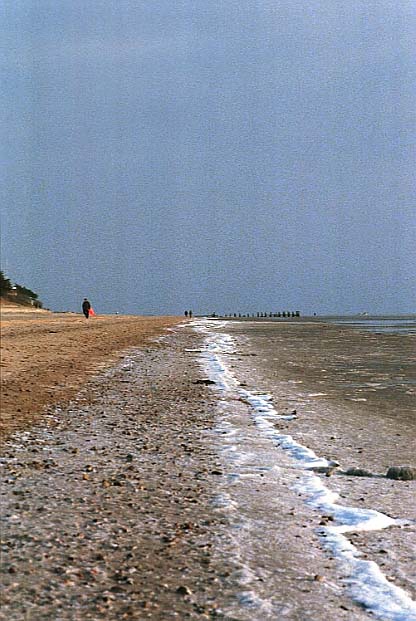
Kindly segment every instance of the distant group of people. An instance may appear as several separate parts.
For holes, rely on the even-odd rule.
[[[193,314],[192,310],[185,310],[184,313],[185,317],[188,318],[192,318]]]

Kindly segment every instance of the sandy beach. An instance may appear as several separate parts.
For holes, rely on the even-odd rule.
[[[142,346],[155,337],[165,328],[176,325],[181,318],[168,317],[97,316],[88,321],[81,315],[70,313],[56,313],[33,311],[9,306],[1,309],[1,344],[2,409],[1,432],[3,441],[13,431],[24,428],[39,418],[45,406],[64,403],[74,396],[82,385],[100,369],[106,368],[117,360],[127,347]]]
[[[215,400],[206,387],[197,383],[198,376],[184,353],[185,346],[195,346],[195,335],[188,335],[178,343],[163,329],[176,323],[176,319],[153,320],[108,318],[87,327],[76,317],[65,320],[57,356],[67,340],[78,338],[77,352],[88,330],[88,352],[97,351],[96,362],[106,366],[93,376],[91,368],[86,385],[83,365],[77,377],[77,396],[54,409],[51,400],[41,417],[39,412],[19,424],[20,431],[11,435],[4,444],[2,458],[2,575],[3,597],[0,619],[140,619],[207,618],[208,610],[215,617],[219,602],[220,583],[230,572],[226,563],[217,563],[215,572],[210,566],[213,538],[221,518],[209,504],[220,472],[219,459],[204,437],[210,431]],[[118,339],[111,343],[117,346],[103,362],[101,340],[104,329],[136,345],[120,354]],[[21,325],[23,331],[59,330],[59,317]],[[130,338],[135,326],[137,336]]]
[[[2,573],[3,597],[0,619],[8,620],[189,619],[222,619],[230,621],[332,619],[359,621],[375,617],[352,597],[343,565],[323,545],[318,532],[333,519],[307,504],[303,493],[295,490],[302,475],[288,454],[278,449],[258,428],[244,391],[269,393],[280,413],[300,412],[296,419],[281,421],[278,426],[315,451],[348,466],[364,466],[375,473],[383,472],[386,466],[412,457],[410,409],[392,422],[388,402],[374,439],[369,432],[375,421],[360,421],[360,401],[347,401],[340,417],[328,418],[341,407],[334,373],[327,373],[326,385],[317,385],[316,370],[336,365],[337,341],[345,355],[357,356],[360,341],[341,329],[302,324],[292,329],[288,324],[266,341],[239,324],[184,322],[181,318],[99,317],[90,322],[76,315],[41,315],[28,319],[10,314],[3,317],[2,368],[5,413],[2,457]],[[364,559],[376,561],[391,582],[415,598],[414,551],[414,482],[336,475],[320,479],[340,495],[344,504],[377,510],[404,521],[400,527],[348,535]],[[207,337],[228,336],[233,346],[221,353],[220,375],[225,369],[237,382],[232,390],[222,388],[219,374],[209,377]],[[315,412],[305,397],[315,393],[320,406]],[[326,344],[312,355],[310,347],[324,338]],[[383,617],[407,620],[412,616]],[[390,446],[394,429],[396,445]]]

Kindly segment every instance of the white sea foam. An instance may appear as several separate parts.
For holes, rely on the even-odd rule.
[[[375,562],[361,559],[355,547],[350,543],[348,539],[338,532],[334,526],[324,529],[327,531],[325,545],[342,563],[347,576],[346,580],[352,597],[379,618],[385,621],[416,621],[416,604],[405,591],[388,581]]]
[[[202,354],[202,362],[205,370],[218,389],[226,393],[231,397],[237,395],[250,405],[257,428],[277,446],[289,453],[303,473],[302,478],[295,488],[305,497],[305,501],[319,511],[333,516],[335,524],[321,529],[320,534],[323,544],[342,563],[351,595],[354,599],[378,617],[386,621],[416,621],[416,604],[405,591],[388,581],[375,562],[361,559],[358,551],[344,535],[349,532],[358,531],[378,530],[399,525],[400,521],[376,511],[345,506],[338,503],[339,495],[331,491],[310,468],[327,467],[332,464],[326,458],[317,456],[312,450],[294,440],[292,436],[280,433],[277,427],[280,419],[288,420],[288,416],[279,415],[274,408],[271,395],[241,389],[235,377],[224,360],[224,355],[235,353],[235,345],[231,336],[217,332],[223,324],[215,324],[205,321],[198,324],[195,328],[206,335],[206,347]],[[241,595],[246,605],[262,606],[256,594],[251,591],[245,591]],[[235,509],[235,503],[223,493],[219,506]],[[233,432],[224,424],[223,431],[228,434]],[[235,447],[228,446],[229,451]]]
[[[228,493],[223,492],[223,493],[218,494],[213,498],[212,502],[213,506],[218,508],[225,509],[233,511],[237,509],[237,503],[233,501]]]

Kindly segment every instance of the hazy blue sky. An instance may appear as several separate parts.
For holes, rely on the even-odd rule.
[[[187,307],[199,312],[300,310],[304,313],[405,312],[416,311],[415,265],[416,215],[415,189],[416,3],[411,0],[2,0],[0,8],[4,137],[1,144],[2,188],[2,266],[10,278],[39,292],[47,307],[78,310],[83,296],[89,296],[97,312],[182,313]]]

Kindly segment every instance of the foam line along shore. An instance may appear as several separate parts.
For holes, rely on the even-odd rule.
[[[205,350],[201,356],[201,363],[218,391],[221,408],[233,408],[236,400],[247,403],[247,414],[254,422],[253,433],[268,439],[275,449],[275,460],[278,465],[283,452],[289,455],[300,477],[292,487],[294,492],[299,493],[307,504],[323,516],[330,517],[331,523],[316,532],[323,548],[338,559],[351,598],[379,618],[400,621],[416,619],[416,604],[408,592],[386,578],[376,561],[364,559],[347,537],[348,533],[386,529],[414,528],[414,521],[405,517],[393,517],[371,508],[366,509],[344,503],[337,492],[332,490],[328,479],[324,479],[325,469],[330,469],[334,461],[317,454],[307,446],[295,440],[292,435],[282,431],[279,427],[282,423],[286,425],[296,419],[296,414],[278,414],[273,402],[273,397],[260,387],[245,388],[239,379],[236,361],[239,345],[238,339],[230,334],[225,323],[203,321],[195,324],[195,329],[205,333]]]

